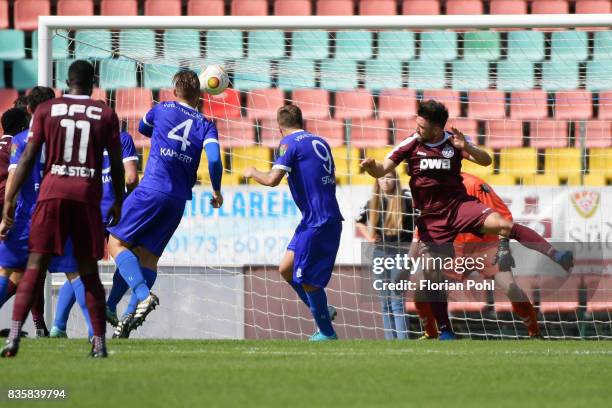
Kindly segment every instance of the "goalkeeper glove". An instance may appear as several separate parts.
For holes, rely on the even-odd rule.
[[[499,271],[511,271],[511,267],[515,267],[515,262],[510,249],[509,244],[509,238],[501,238],[498,246],[498,250],[494,259],[493,264],[494,265],[498,264]]]

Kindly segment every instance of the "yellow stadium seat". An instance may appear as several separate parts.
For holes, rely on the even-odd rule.
[[[367,148],[365,151],[365,156],[368,157],[372,158],[378,161],[383,161],[392,150],[394,148],[390,147],[378,147],[376,148]]]
[[[375,179],[368,174],[366,173],[360,173],[362,174],[357,174],[351,175],[350,180],[350,184],[353,185],[372,185],[376,179]]]
[[[272,158],[271,149],[259,146],[250,146],[246,147],[236,147],[227,149],[227,167],[230,172],[229,177],[224,177],[228,182],[240,184],[244,181],[243,176],[244,170],[249,167],[256,167],[258,170],[267,171],[271,168]]]
[[[586,174],[584,177],[584,185],[587,186],[596,187],[605,186],[607,185],[606,180],[606,178],[602,175],[604,174]]]
[[[359,149],[355,148],[348,148],[344,146],[332,148],[332,156],[333,156],[336,169],[336,179],[342,184],[349,184],[349,176],[359,174],[360,170],[359,166],[360,158]]]
[[[543,174],[536,174],[528,175],[524,176],[521,180],[521,184],[525,185],[546,186],[554,186],[559,185],[559,178],[554,174],[547,173]]]
[[[521,177],[533,175],[537,172],[538,163],[537,152],[535,148],[531,148],[509,148],[501,149],[500,154],[499,173],[509,175],[515,177]]]
[[[498,186],[509,185],[515,185],[516,181],[515,177],[505,174],[492,174],[485,177],[484,178],[487,183],[494,187]]]
[[[486,166],[482,166],[471,161],[463,158],[462,163],[462,171],[473,175],[481,178],[485,178],[488,176],[493,174],[494,168],[493,164]],[[483,150],[487,151],[493,160],[493,152],[491,149],[483,148]]]
[[[549,174],[564,179],[570,179],[575,180],[577,176],[579,178],[582,171],[582,162],[581,149],[577,148],[549,148],[545,150],[545,166],[544,168],[545,174]]]
[[[209,185],[211,184],[208,170],[208,160],[206,154],[202,154],[202,155],[197,172],[197,178],[200,183],[204,185]],[[224,173],[224,179],[226,175]]]
[[[591,148],[588,153],[589,163],[589,175],[598,176],[603,177],[605,181],[605,179],[612,179],[612,148]]]
[[[150,145],[146,145],[142,147],[142,167],[141,167],[143,174],[146,167],[150,153]]]

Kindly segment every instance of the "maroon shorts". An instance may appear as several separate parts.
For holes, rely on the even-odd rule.
[[[73,243],[75,258],[90,258],[101,259],[104,254],[104,231],[100,207],[76,201],[60,199],[51,199],[37,203],[32,220],[29,243],[30,252],[59,255],[63,255],[65,242],[70,237]]]
[[[466,196],[462,198],[451,200],[447,206],[439,210],[422,214],[416,220],[420,241],[427,243],[441,244],[454,242],[459,233],[469,232],[482,237],[480,230],[487,216],[495,211],[484,204],[474,197]]]

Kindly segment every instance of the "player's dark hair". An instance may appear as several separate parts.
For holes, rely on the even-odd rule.
[[[38,86],[33,88],[30,92],[27,97],[27,103],[29,108],[31,112],[35,112],[37,106],[46,101],[55,98],[55,94],[53,89],[49,87]]]
[[[19,133],[24,130],[28,127],[28,116],[26,111],[22,108],[12,108],[3,113],[1,118],[1,122],[3,131],[3,134],[13,136]]]
[[[277,120],[278,124],[281,128],[290,129],[303,129],[303,119],[301,110],[298,106],[289,104],[284,106],[280,107],[277,112]]]
[[[174,75],[173,79],[173,83],[178,96],[194,104],[198,103],[200,96],[200,82],[197,74],[191,70],[181,70]]]
[[[68,83],[70,87],[80,88],[85,90],[92,89],[94,84],[95,78],[95,71],[93,65],[89,62],[85,60],[77,60],[71,64],[68,70]]]
[[[25,95],[20,95],[15,99],[13,103],[13,107],[18,108],[23,108],[23,109],[27,108],[28,102],[28,97]]]
[[[448,111],[446,107],[443,103],[430,99],[431,100],[420,101],[417,114],[421,117],[434,124],[444,128],[448,119],[449,115]]]

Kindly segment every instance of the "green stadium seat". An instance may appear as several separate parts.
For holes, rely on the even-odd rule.
[[[52,41],[52,53],[54,59],[65,59],[69,58],[70,52],[70,41],[68,38],[68,31],[62,30],[57,30],[62,33],[59,35],[54,35]],[[34,31],[32,34],[32,58],[36,59],[38,55],[38,32]],[[83,56],[83,58],[88,58],[87,56]],[[110,47],[110,41],[109,44]]]
[[[366,31],[340,31],[336,33],[336,49],[335,58],[340,59],[346,59],[363,60],[371,58],[373,54],[372,50],[373,46],[373,36],[372,32]]]
[[[476,32],[468,32],[464,34],[464,60],[480,60],[487,61],[498,60],[501,54],[500,45],[500,36],[499,32],[493,31],[480,31]]]
[[[68,78],[68,71],[69,67],[76,59],[64,59],[55,61],[55,73],[54,77],[55,79],[55,83],[54,87],[57,89],[66,90],[67,86],[66,82]]]
[[[243,35],[241,31],[233,30],[211,30],[207,32],[206,39],[206,58],[240,59],[243,58]]]
[[[420,53],[419,58],[425,60],[437,60],[450,61],[457,58],[457,33],[450,31],[431,31],[429,32],[422,32],[420,42]]]
[[[612,71],[610,68],[610,61],[597,60],[587,61],[586,76],[586,87],[588,90],[597,92],[612,89]]]
[[[126,59],[105,59],[100,62],[100,75],[99,84],[100,88],[105,89],[130,88],[137,87],[137,80],[136,73],[137,67],[135,61]]]
[[[374,60],[367,60],[365,64],[365,88],[372,91],[379,91],[383,89],[394,89],[401,88],[403,83],[402,72],[402,61],[394,59],[392,60],[372,59]]]
[[[409,62],[408,84],[408,88],[413,89],[444,89],[446,84],[445,73],[445,62],[440,60],[435,61],[419,60],[414,60]]]
[[[378,49],[377,58],[384,60],[396,59],[404,61],[414,59],[416,54],[415,41],[415,36],[414,32],[406,31],[381,31],[378,35]]]
[[[23,60],[14,61],[12,68],[12,87],[20,91],[31,88],[37,85],[37,71],[38,69],[37,60],[31,59],[21,59]]]
[[[172,88],[172,78],[181,68],[177,66],[173,66],[156,64],[144,64],[144,87],[151,89],[155,89]]]
[[[287,90],[292,90],[300,88],[314,88],[316,84],[315,62],[310,60],[285,60],[280,61],[278,65],[278,87]]]
[[[588,57],[588,33],[584,31],[557,31],[552,33],[551,42],[551,60],[578,61],[585,61]]]
[[[200,32],[197,30],[184,30],[174,29],[164,31],[164,55],[167,57],[171,56],[173,58],[196,58],[200,57]]]
[[[544,33],[540,31],[513,31],[508,33],[508,39],[507,58],[510,60],[519,60],[540,61],[544,59],[545,55]]]
[[[462,60],[452,62],[452,88],[456,90],[461,90],[465,91],[470,90],[486,89],[489,88],[488,67],[488,62],[475,60],[470,61]]]
[[[544,61],[542,68],[542,82],[541,80],[542,89],[549,92],[553,92],[561,90],[571,90],[579,88],[579,66],[577,62],[560,60],[562,61]]]
[[[236,66],[234,72],[233,88],[238,90],[245,91],[270,88],[272,82],[269,61],[244,59],[236,61]]]
[[[112,53],[110,50],[112,49],[111,34],[109,30],[82,30],[75,33],[75,59],[103,59],[112,57]]]
[[[155,34],[155,30],[140,29],[138,30],[124,30],[119,33],[119,49],[121,54],[132,57],[146,58],[150,58],[156,55]]]
[[[0,60],[4,60],[8,61],[24,59],[25,57],[25,35],[23,31],[19,30],[0,30]]]
[[[256,58],[274,60],[285,58],[285,39],[284,32],[279,30],[273,30],[269,31],[250,31],[248,37],[248,58]]]
[[[612,31],[599,31],[594,34],[594,38],[593,59],[597,60],[601,59],[610,60],[612,59]]]
[[[357,65],[356,61],[352,60],[340,60],[333,59],[329,60],[326,60],[321,63],[321,69],[320,74],[321,76],[320,87],[329,90],[352,90],[358,86]]]
[[[504,60],[497,63],[497,89],[507,91],[522,90],[526,90],[534,88],[535,82],[533,63],[527,60]]]
[[[297,31],[292,33],[291,52],[291,58],[298,59],[315,59],[320,60],[328,58],[329,54],[329,35],[327,31],[306,31]]]
[[[4,67],[5,63],[1,61],[0,62],[0,89],[6,88],[5,80],[4,77],[5,71]]]

